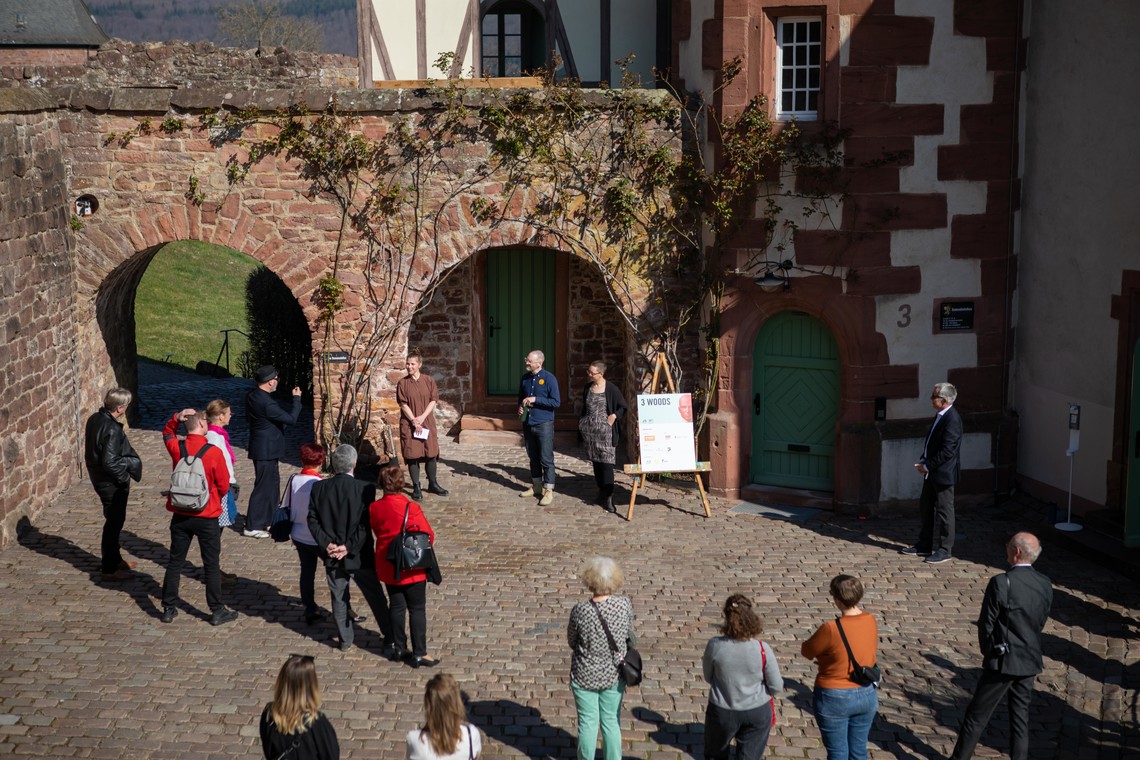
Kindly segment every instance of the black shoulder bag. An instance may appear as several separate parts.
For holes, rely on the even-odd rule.
[[[866,666],[860,665],[855,658],[844,631],[839,618],[837,618],[836,624],[845,647],[852,667],[850,677],[852,681],[863,686],[870,685],[878,687],[882,679],[881,670],[877,664]]]
[[[616,664],[619,677],[627,686],[637,686],[643,679],[643,666],[641,654],[629,643],[628,637],[626,642],[627,648],[625,657]],[[591,600],[591,605],[593,606],[608,640],[611,651],[616,654],[619,650],[615,640],[609,628],[596,603]]]
[[[407,500],[401,530],[389,545],[386,557],[393,565],[397,581],[404,572],[413,569],[429,569],[437,564],[429,534],[421,531],[407,531],[407,525],[410,508],[411,500]]]

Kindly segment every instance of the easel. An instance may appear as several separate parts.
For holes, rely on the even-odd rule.
[[[675,385],[665,355],[658,353],[650,387],[650,394],[658,393],[662,374],[663,373],[669,393],[676,393]],[[627,521],[631,521],[637,495],[639,488],[643,488],[647,481],[648,473],[643,472],[640,461],[636,464],[626,464],[623,469],[625,473],[635,476],[628,509],[626,517]],[[697,462],[694,470],[678,470],[673,472],[692,472],[697,483],[706,518],[711,517],[711,510],[706,491],[701,478],[701,473],[711,472],[711,462]]]

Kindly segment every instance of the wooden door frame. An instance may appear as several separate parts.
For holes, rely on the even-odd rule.
[[[557,369],[554,374],[558,382],[563,402],[567,402],[569,359],[568,324],[568,308],[570,297],[570,253],[552,249],[520,245],[513,245],[482,250],[478,254],[473,270],[472,325],[471,399],[468,407],[468,411],[482,411],[510,405],[514,402],[504,402],[509,397],[488,395],[487,382],[487,325],[486,274],[487,254],[496,250],[532,250],[555,256],[555,287],[554,330],[555,338],[554,355],[557,359]],[[520,361],[519,376],[524,371]]]

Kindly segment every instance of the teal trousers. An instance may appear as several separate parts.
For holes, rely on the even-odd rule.
[[[624,683],[619,680],[612,687],[600,690],[585,689],[572,681],[571,684],[577,712],[578,736],[577,754],[578,760],[594,760],[599,724],[601,729],[604,760],[622,760],[622,743],[620,730],[619,717],[624,691]]]

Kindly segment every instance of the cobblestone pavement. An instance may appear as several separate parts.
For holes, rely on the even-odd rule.
[[[834,612],[825,593],[830,576],[853,571],[868,583],[865,605],[881,622],[880,661],[887,675],[871,743],[872,758],[946,757],[979,670],[974,624],[986,580],[1003,561],[1002,542],[1022,525],[1000,510],[963,510],[956,560],[934,567],[895,552],[917,529],[914,517],[859,520],[822,513],[803,522],[729,512],[734,503],[714,499],[714,517],[706,520],[692,491],[652,485],[630,524],[586,503],[594,491],[588,465],[570,452],[559,452],[557,499],[548,509],[515,497],[526,463],[520,448],[444,445],[441,475],[450,497],[429,497],[424,507],[436,530],[445,583],[429,589],[429,649],[462,684],[474,722],[488,735],[484,759],[574,757],[574,708],[569,686],[565,625],[571,604],[586,597],[575,572],[585,557],[602,552],[623,562],[647,668],[647,681],[627,694],[621,718],[626,758],[700,758],[706,690],[698,661],[727,594],[740,590],[755,597],[787,682],[768,752],[776,758],[825,758],[809,707],[814,666],[798,656],[799,643]],[[294,651],[316,655],[325,705],[347,758],[403,758],[403,735],[420,720],[423,684],[432,673],[381,660],[374,619],[364,623],[355,648],[343,654],[330,643],[331,625],[305,626],[297,600],[297,558],[291,547],[225,533],[222,566],[241,578],[224,596],[242,617],[221,629],[208,625],[200,570],[192,568],[182,586],[183,612],[170,626],[159,623],[159,588],[170,539],[160,493],[170,466],[154,426],[169,410],[201,398],[177,398],[193,391],[181,384],[143,395],[148,414],[130,436],[146,462],[144,481],[132,489],[123,549],[139,566],[133,580],[113,586],[97,580],[101,511],[88,483],[79,483],[22,532],[19,543],[0,552],[0,756],[198,758],[260,756],[256,723],[283,658]],[[1046,666],[1032,704],[1032,758],[1138,758],[1137,691],[1140,686],[1140,594],[1135,583],[1047,544],[1038,567],[1055,581],[1054,611],[1045,633]],[[1006,721],[999,710],[979,747],[978,757],[1003,757],[1007,748]],[[253,469],[239,452],[239,480],[249,489]]]

